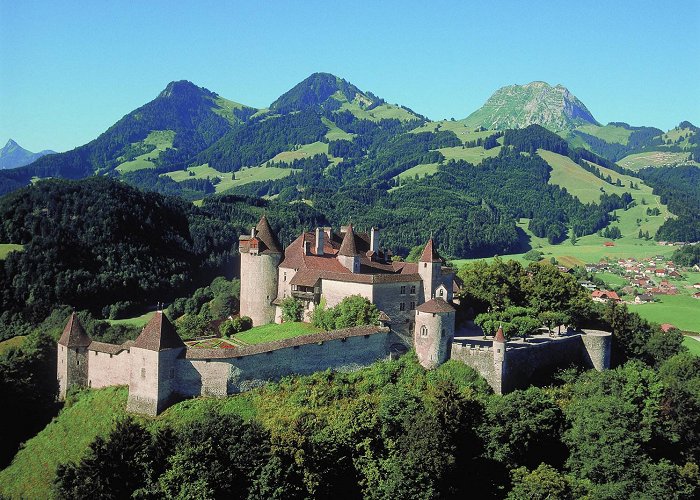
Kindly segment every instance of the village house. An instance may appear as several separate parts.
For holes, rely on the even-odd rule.
[[[613,291],[603,290],[594,290],[591,295],[593,301],[604,303],[610,301],[617,302],[621,301],[617,293]]]
[[[640,294],[635,297],[634,301],[636,304],[640,304],[649,303],[653,302],[654,300],[653,296],[649,294]]]

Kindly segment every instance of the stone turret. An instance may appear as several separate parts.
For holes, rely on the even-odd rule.
[[[64,399],[69,388],[74,385],[84,387],[88,386],[88,348],[91,343],[91,339],[86,333],[75,312],[72,312],[66,325],[58,342],[57,364],[57,368],[59,388],[59,399]]]
[[[506,374],[506,359],[507,343],[501,326],[500,325],[493,339],[493,359],[494,367],[493,388],[495,393],[501,394],[508,389],[503,387],[503,381]]]
[[[418,272],[422,278],[423,286],[423,300],[427,302],[435,297],[435,292],[437,288],[441,283],[441,279],[442,259],[437,252],[434,245],[432,237],[427,243],[420,258],[418,265]]]
[[[451,305],[441,298],[434,298],[420,305],[416,310],[416,320],[414,336],[414,342],[418,359],[422,366],[429,369],[435,368],[450,359],[452,342],[454,338],[455,318],[455,310]]]
[[[349,225],[346,232],[340,247],[337,257],[338,260],[342,265],[353,273],[360,273],[360,256],[356,247],[354,231],[352,225]]]
[[[274,322],[275,316],[275,306],[271,303],[277,297],[278,281],[278,268],[283,256],[281,246],[266,217],[263,215],[259,222],[252,230],[250,236],[240,236],[239,241],[239,250],[241,258],[240,316],[249,316],[253,321],[253,325],[257,326]]]
[[[175,400],[176,360],[186,348],[184,343],[167,317],[162,311],[157,311],[154,316],[144,328],[131,349],[131,369],[127,410],[131,412],[155,416]]]

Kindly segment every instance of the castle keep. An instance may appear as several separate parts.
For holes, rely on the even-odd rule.
[[[354,370],[414,348],[419,361],[426,369],[434,368],[452,358],[475,368],[498,394],[526,386],[541,372],[573,364],[600,370],[609,367],[610,334],[606,332],[574,332],[557,339],[538,339],[534,342],[506,341],[500,328],[494,338],[455,336],[455,296],[460,290],[452,269],[445,266],[431,239],[427,242],[418,263],[392,262],[388,253],[380,248],[378,230],[372,228],[369,234],[357,233],[350,224],[336,233],[326,227],[303,233],[283,250],[264,215],[251,233],[240,237],[241,271],[240,315],[251,317],[255,326],[282,321],[281,301],[292,296],[303,303],[305,320],[309,321],[316,307],[337,305],[343,298],[353,295],[365,297],[380,310],[380,326],[357,327],[232,349],[187,348],[164,312],[158,310],[136,339],[117,345],[92,341],[73,312],[58,342],[58,367],[59,397],[64,398],[70,386],[99,387],[129,385],[127,410],[154,416],[179,399],[203,395],[220,397],[250,389],[291,374],[307,374],[328,369],[340,371]]]

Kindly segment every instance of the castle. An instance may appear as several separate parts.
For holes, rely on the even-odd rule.
[[[304,319],[309,320],[317,306],[332,307],[350,295],[364,296],[380,310],[380,324],[325,332],[233,349],[188,348],[164,313],[158,310],[135,340],[116,345],[91,340],[73,312],[58,342],[58,367],[59,397],[64,399],[70,386],[99,387],[125,385],[129,387],[127,411],[155,416],[178,399],[202,395],[219,397],[248,390],[291,374],[307,374],[328,369],[339,371],[355,370],[379,360],[398,356],[413,348],[421,365],[430,370],[452,358],[472,367],[482,374],[498,394],[525,386],[540,372],[572,364],[599,369],[609,368],[610,332],[572,332],[560,338],[534,342],[506,341],[500,328],[493,339],[464,337],[455,339],[456,294],[460,289],[452,269],[445,267],[431,239],[427,242],[418,263],[393,262],[388,252],[380,249],[377,230],[373,228],[369,234],[356,233],[351,224],[336,234],[329,228],[318,228],[313,232],[304,232],[283,251],[265,216],[250,233],[240,237],[241,271],[240,315],[252,317],[254,326],[282,321],[281,301],[291,296],[303,303]]]

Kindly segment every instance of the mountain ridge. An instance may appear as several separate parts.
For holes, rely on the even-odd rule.
[[[35,153],[28,150],[20,146],[17,142],[10,138],[2,149],[0,149],[0,169],[9,169],[21,167],[29,164],[41,157],[51,154],[55,154],[56,152],[48,149]]]

